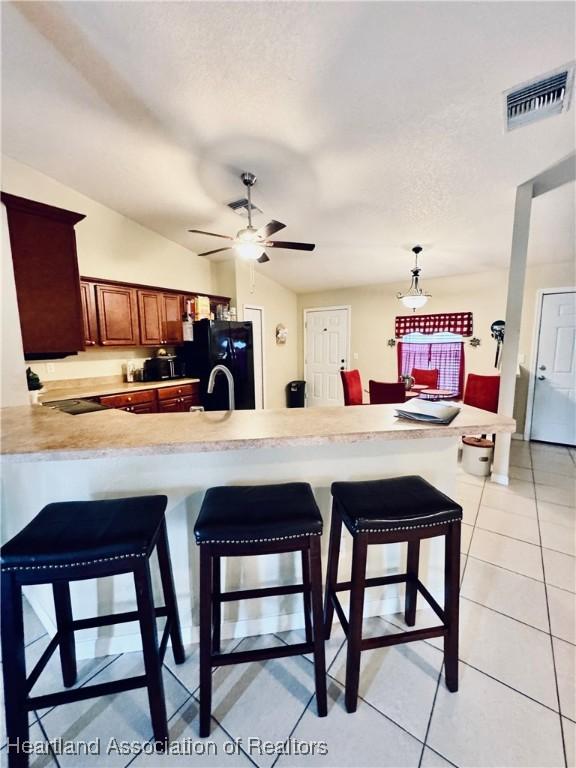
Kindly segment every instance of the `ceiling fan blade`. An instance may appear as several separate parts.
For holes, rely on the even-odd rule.
[[[191,229],[187,232],[201,234],[210,236],[222,238],[230,240],[233,240],[234,238],[230,236],[214,233],[195,229]]]
[[[315,249],[315,244],[307,243],[302,243],[286,241],[268,241],[263,244],[267,247],[272,247],[288,249],[302,250],[307,251],[311,251]]]
[[[198,254],[198,256],[206,256],[221,252],[228,250],[231,250],[231,247],[224,247],[226,248],[221,248]]]
[[[271,220],[271,221],[259,229],[258,229],[257,233],[258,237],[264,238],[268,238],[277,232],[286,227],[286,225],[282,223],[275,220]]]
[[[265,263],[270,261],[270,259],[266,253],[263,253],[257,260],[258,263]]]

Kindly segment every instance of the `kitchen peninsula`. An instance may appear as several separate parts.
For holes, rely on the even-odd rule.
[[[2,410],[3,538],[7,539],[23,527],[46,504],[56,501],[109,498],[162,492],[169,496],[167,518],[175,581],[185,642],[197,640],[197,549],[191,532],[206,488],[217,485],[302,481],[311,483],[328,529],[330,513],[330,484],[336,480],[357,480],[419,473],[445,493],[453,493],[457,466],[457,449],[462,434],[514,432],[514,420],[464,405],[450,426],[432,426],[397,419],[392,405],[371,406],[139,415],[115,410],[95,412],[77,418],[43,407],[15,407]],[[223,618],[223,637],[240,636],[302,627],[301,599],[288,595],[280,601],[269,599],[227,605]],[[291,555],[225,561],[223,578],[226,589],[293,582],[300,566]],[[129,609],[134,599],[131,579],[121,576],[105,587],[91,580],[72,583],[72,601],[78,617]],[[122,624],[115,627],[78,633],[77,643],[79,658],[139,648],[137,627]],[[433,538],[422,551],[422,573],[434,594],[442,594],[443,543]],[[400,587],[393,585],[380,595],[377,589],[366,606],[366,616],[394,612],[399,607]],[[30,601],[49,631],[54,631],[50,588],[38,587],[28,591]],[[387,547],[385,562],[378,551],[368,569],[388,574],[399,568],[403,555],[402,545]],[[344,542],[342,568],[349,566],[350,542]]]

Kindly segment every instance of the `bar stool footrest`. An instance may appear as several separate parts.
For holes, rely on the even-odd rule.
[[[366,638],[361,641],[361,651],[368,650],[399,644],[443,636],[445,635],[446,629],[443,625],[433,627],[425,628],[375,637]]]
[[[447,628],[446,616],[444,611],[422,582],[418,579],[412,579],[408,573],[389,576],[364,579],[364,587],[383,586],[396,583],[407,583],[411,581],[415,581],[417,589],[436,614],[442,623],[441,627],[429,628],[374,638],[361,641],[373,643],[366,647],[362,646],[362,650],[390,645],[400,642],[409,642],[413,640],[422,639],[444,635]],[[334,590],[330,590],[330,597],[346,637],[348,636],[349,623],[336,592],[349,591],[351,587],[351,582],[340,582],[335,585]],[[375,640],[397,637],[404,639],[373,644]],[[434,630],[435,634],[424,637],[409,637],[420,633]]]
[[[114,694],[147,686],[147,679],[145,675],[141,675],[94,685],[33,697],[27,699],[26,707],[28,711],[33,710],[49,708],[63,704],[71,703],[97,697]]]
[[[211,663],[213,667],[222,666],[266,660],[283,657],[306,654],[314,652],[314,642],[308,643],[300,643],[283,646],[220,654],[211,654]]]
[[[272,596],[278,596],[303,593],[306,588],[302,585],[285,585],[251,589],[247,590],[239,590],[221,593],[217,595],[212,595],[212,599],[217,599],[221,602],[226,602],[237,601],[247,599],[260,598]]]
[[[70,630],[74,631],[140,620],[137,611],[125,612],[84,619],[74,620],[71,624]],[[57,631],[26,679],[26,688],[27,694],[31,691],[61,641],[61,633]],[[163,663],[170,632],[171,622],[167,620],[159,650],[161,663]],[[155,609],[156,618],[168,616],[167,608],[163,606]]]

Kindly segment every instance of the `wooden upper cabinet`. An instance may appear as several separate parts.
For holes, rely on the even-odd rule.
[[[82,306],[82,310],[84,334],[84,343],[86,347],[97,345],[99,341],[97,316],[96,307],[95,288],[94,284],[85,281],[81,281],[80,286]]]
[[[183,296],[172,294],[163,294],[162,296],[164,327],[164,343],[169,344],[180,344],[183,340],[182,318],[183,312]]]
[[[84,219],[83,215],[2,192],[1,199],[7,208],[8,224],[21,329],[25,356],[29,358],[61,357],[84,349],[84,330],[74,225]]]
[[[140,338],[138,318],[138,310],[137,289],[116,285],[96,285],[96,304],[100,337],[100,344],[108,346],[136,346],[140,344]]]
[[[142,345],[159,345],[163,344],[162,294],[156,291],[138,290],[138,305],[140,325],[140,341]]]
[[[138,303],[140,323],[141,345],[152,345],[175,344],[181,343],[183,339],[182,330],[182,296],[175,294],[170,294],[152,290],[138,290]]]

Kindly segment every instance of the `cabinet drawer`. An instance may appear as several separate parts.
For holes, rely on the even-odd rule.
[[[167,400],[175,398],[195,396],[194,395],[198,393],[198,384],[181,384],[181,385],[159,388],[157,391],[159,400]]]
[[[121,394],[106,396],[100,398],[100,403],[113,408],[122,408],[143,403],[149,403],[155,400],[155,390],[143,390],[141,391],[136,391],[129,394]]]

